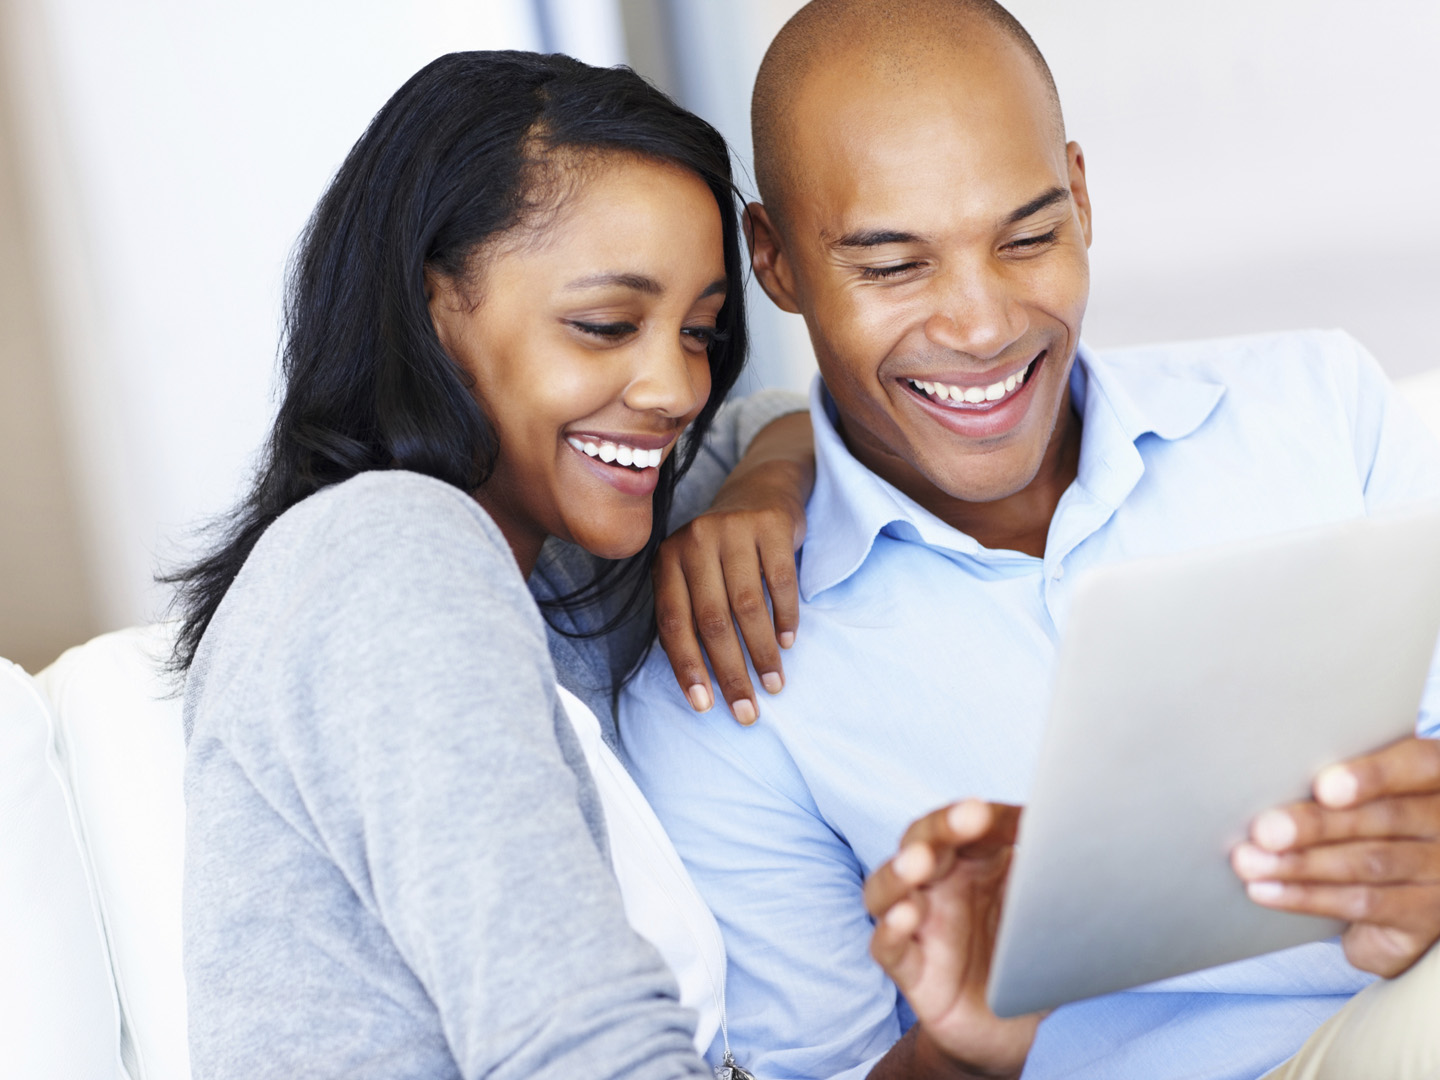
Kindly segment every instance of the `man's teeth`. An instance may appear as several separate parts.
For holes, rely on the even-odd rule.
[[[928,381],[918,380],[908,380],[914,387],[928,395],[941,401],[952,401],[957,403],[976,404],[997,402],[1024,384],[1026,372],[1021,371],[986,387],[973,387],[965,388]]]
[[[616,463],[623,466],[630,466],[641,469],[659,467],[663,458],[663,449],[646,450],[606,441],[586,440],[574,437],[567,437],[567,442],[575,449],[591,457],[597,457],[604,463]]]

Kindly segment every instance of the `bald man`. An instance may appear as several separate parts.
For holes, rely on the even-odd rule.
[[[1208,1077],[1253,1080],[1289,1057],[1378,974],[1405,972],[1440,935],[1440,754],[1431,739],[1411,739],[1329,774],[1316,801],[1275,810],[1236,853],[1236,869],[1256,903],[1355,920],[1342,943],[1322,943],[1061,1008],[1044,1020],[999,1021],[983,1007],[983,981],[1008,844],[1035,767],[1054,652],[1077,576],[1106,563],[1338,521],[1440,495],[1440,449],[1356,342],[1338,333],[1297,334],[1098,354],[1081,345],[1092,223],[1083,152],[1067,139],[1053,80],[1029,36],[997,5],[979,0],[816,0],[789,22],[765,56],[754,94],[756,170],[763,200],[748,212],[753,268],[772,300],[805,317],[821,373],[811,396],[818,472],[799,569],[802,624],[786,660],[787,683],[752,728],[692,713],[658,653],[623,698],[621,731],[635,770],[726,934],[730,1039],[738,1060],[764,1079],[873,1076]],[[948,958],[951,975],[911,978],[892,961],[904,995],[872,959],[863,881],[890,858],[906,825],[936,806],[969,795],[975,874],[954,900],[951,924],[975,927]],[[1440,672],[1434,674],[1417,723],[1422,736],[1440,732]],[[1365,1077],[1408,1075],[1372,1059]],[[1155,224],[1157,258],[1164,258],[1164,221]]]

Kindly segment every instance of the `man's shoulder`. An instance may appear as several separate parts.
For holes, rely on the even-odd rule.
[[[1268,385],[1283,378],[1292,382],[1298,374],[1310,383],[1330,385],[1336,377],[1353,381],[1359,369],[1375,369],[1375,362],[1361,344],[1342,330],[1299,330],[1219,338],[1109,348],[1090,351],[1089,366],[1121,378],[1162,375],[1181,380],[1203,380],[1241,389],[1254,385]]]
[[[653,798],[658,788],[683,788],[713,772],[708,763],[720,759],[731,774],[771,788],[789,801],[814,809],[808,788],[783,736],[785,703],[761,695],[761,719],[748,728],[735,721],[722,699],[704,714],[694,712],[678,686],[664,652],[657,645],[620,695],[618,721],[622,745],[637,782]],[[711,794],[706,790],[693,790],[693,795],[704,798]]]

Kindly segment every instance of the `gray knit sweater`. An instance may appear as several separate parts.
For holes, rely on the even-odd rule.
[[[208,629],[187,682],[185,951],[194,1077],[279,1078],[666,1078],[709,1075],[691,1047],[691,1016],[677,1005],[674,981],[653,949],[629,930],[609,865],[597,795],[557,697],[546,629],[502,535],[480,507],[460,491],[412,473],[371,473],[323,491],[284,514],[259,542]],[[797,401],[762,396],[724,415],[676,511],[681,518],[704,505],[753,432]],[[628,666],[643,642],[631,635],[596,647],[554,636],[560,673],[612,728],[604,677]],[[562,591],[588,574],[588,556],[563,546],[548,548],[531,584],[540,596]]]

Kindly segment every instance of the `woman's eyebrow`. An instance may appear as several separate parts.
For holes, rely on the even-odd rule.
[[[586,289],[605,286],[618,286],[649,295],[658,296],[664,294],[665,288],[653,278],[641,274],[620,272],[602,272],[583,277],[570,282],[565,287],[566,291]]]
[[[719,278],[708,285],[699,295],[698,299],[704,299],[710,296],[718,294],[724,294],[728,292],[728,281],[724,278]]]

